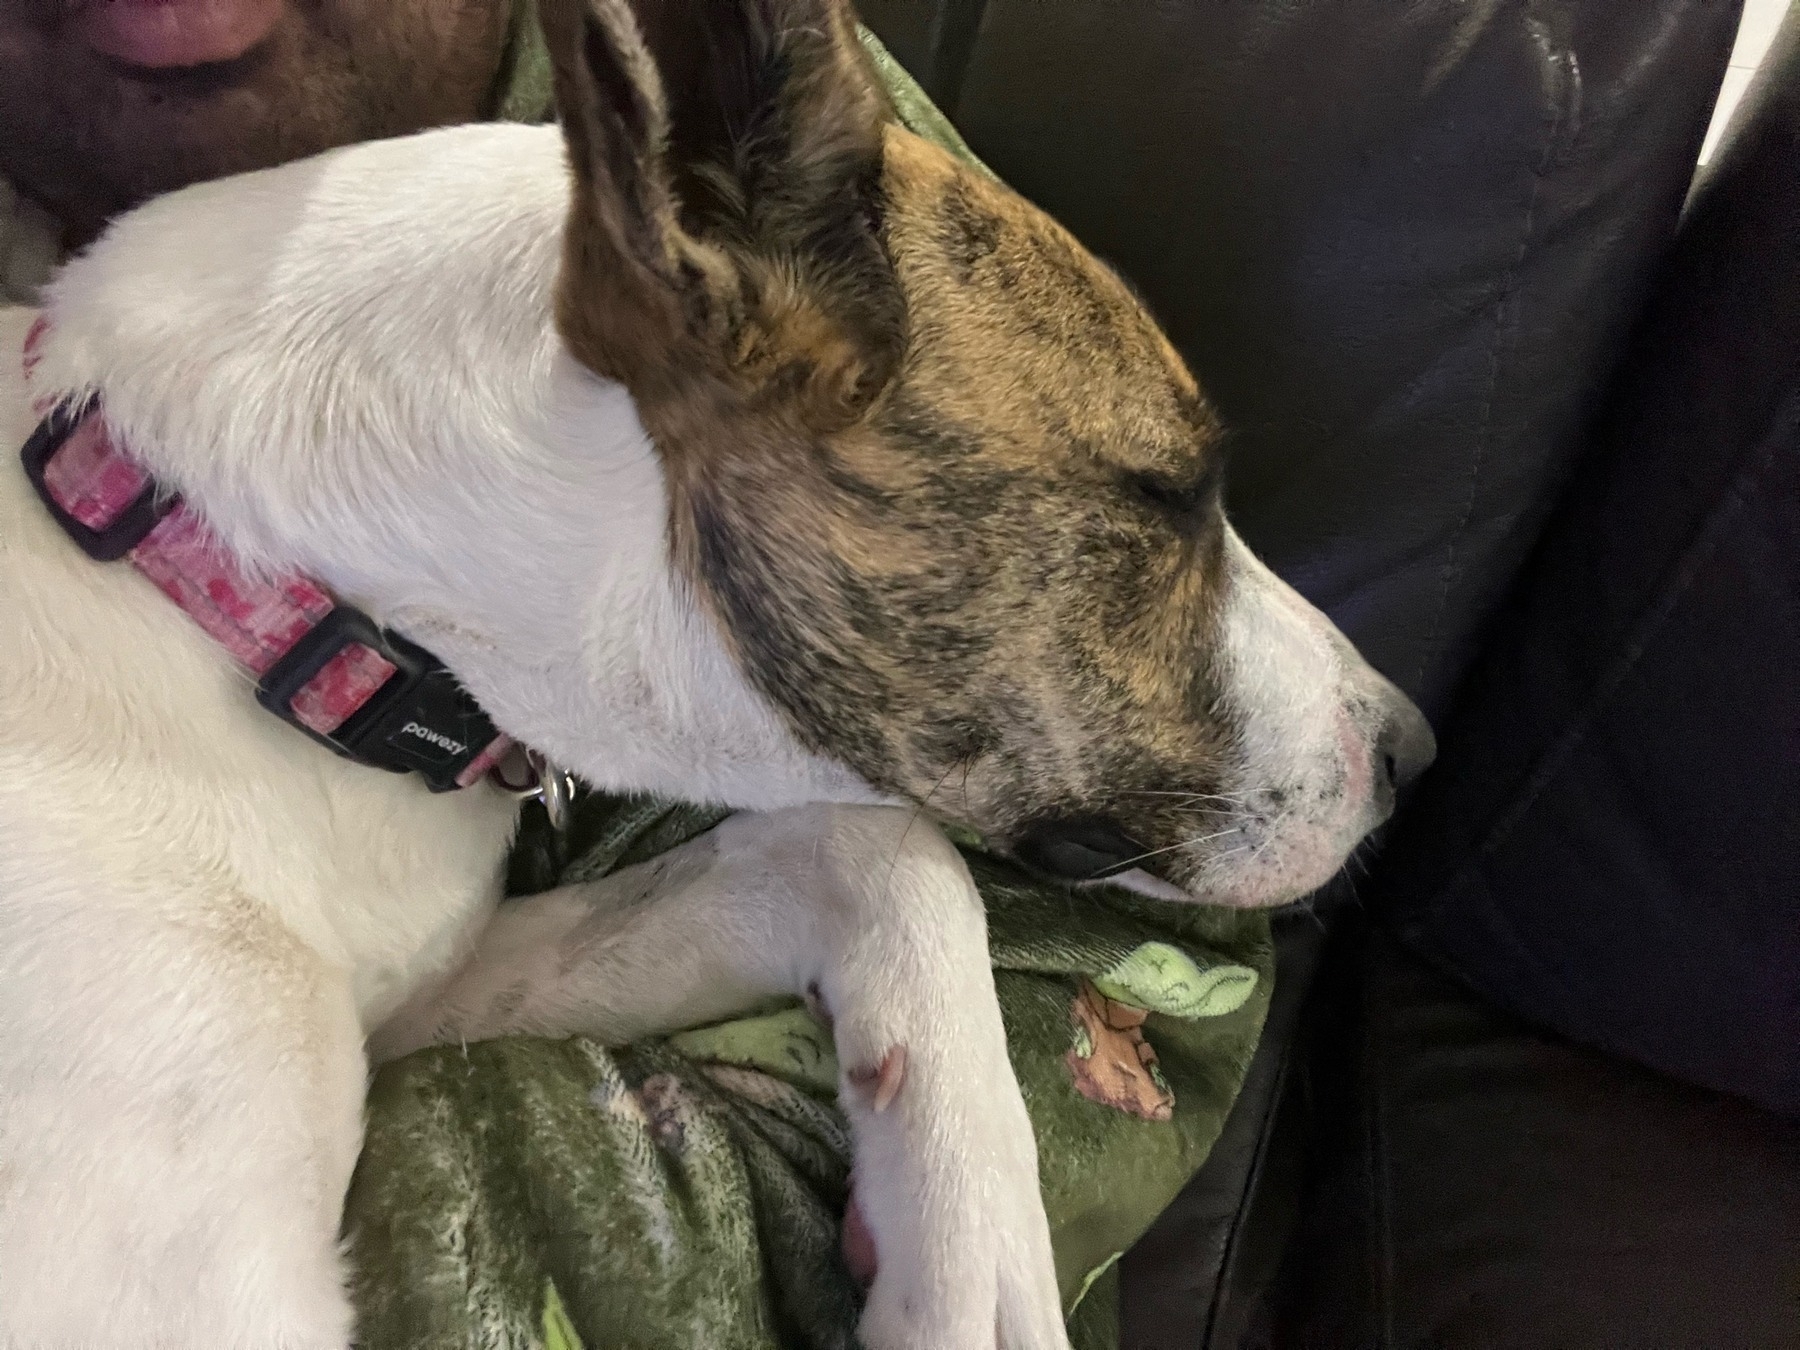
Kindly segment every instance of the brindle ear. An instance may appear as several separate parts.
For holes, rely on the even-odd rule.
[[[881,238],[882,126],[888,112],[844,0],[539,0],[575,182],[557,303],[558,326],[578,358],[648,402],[690,394],[694,378],[717,381],[760,406],[790,409],[816,428],[855,419],[890,380],[904,348],[905,307]]]

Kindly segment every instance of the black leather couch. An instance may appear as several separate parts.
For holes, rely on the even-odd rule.
[[[1791,19],[1714,169],[1691,195],[1693,167],[1737,27],[1738,0],[860,0],[863,14],[993,166],[1134,279],[1240,433],[1231,508],[1247,538],[1425,706],[1443,749],[1364,875],[1283,920],[1277,1002],[1246,1092],[1204,1172],[1122,1265],[1121,1316],[1127,1350],[1244,1346],[1769,1347],[1800,1345],[1800,23]]]

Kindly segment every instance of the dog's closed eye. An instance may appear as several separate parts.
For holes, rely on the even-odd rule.
[[[1158,509],[1185,520],[1192,519],[1208,508],[1218,497],[1222,489],[1223,469],[1222,461],[1214,456],[1198,476],[1183,479],[1155,472],[1137,472],[1128,476],[1127,484],[1134,493]]]

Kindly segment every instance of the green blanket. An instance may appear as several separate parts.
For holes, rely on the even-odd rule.
[[[367,1138],[345,1213],[364,1350],[577,1347],[593,1350],[762,1350],[851,1346],[859,1299],[837,1245],[851,1152],[845,1123],[834,1104],[836,1070],[829,1034],[801,1006],[630,1047],[515,1039],[421,1052],[381,1070],[370,1089]],[[996,979],[1015,1067],[1038,1135],[1041,1175],[1072,1338],[1081,1350],[1116,1346],[1115,1262],[1203,1162],[1236,1095],[1259,1035],[1273,970],[1266,918],[1258,914],[1158,904],[1117,891],[1079,893],[1032,879],[969,844],[967,856],[988,907]],[[532,810],[512,862],[514,894],[601,876],[664,851],[713,826],[723,813],[689,806],[589,796],[561,846]],[[548,110],[544,61],[531,29],[520,28],[499,112],[522,120]],[[969,152],[900,68],[868,39],[902,122],[958,154]]]

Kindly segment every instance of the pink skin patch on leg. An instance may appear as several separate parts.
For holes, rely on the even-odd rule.
[[[847,1075],[852,1084],[861,1089],[873,1089],[872,1107],[878,1113],[885,1111],[897,1095],[903,1084],[908,1054],[904,1046],[896,1045],[887,1052],[877,1066],[849,1070]]]
[[[847,1267],[852,1277],[862,1289],[867,1289],[874,1281],[878,1268],[877,1253],[874,1240],[855,1193],[853,1180],[850,1200],[847,1207],[841,1232],[841,1249]]]
[[[865,1289],[873,1283],[878,1266],[875,1242],[856,1195],[854,1178],[841,1232],[841,1247],[846,1265],[853,1278]],[[876,1066],[849,1070],[847,1076],[854,1088],[872,1093],[872,1108],[878,1113],[887,1110],[903,1086],[908,1053],[903,1045],[892,1046]]]

